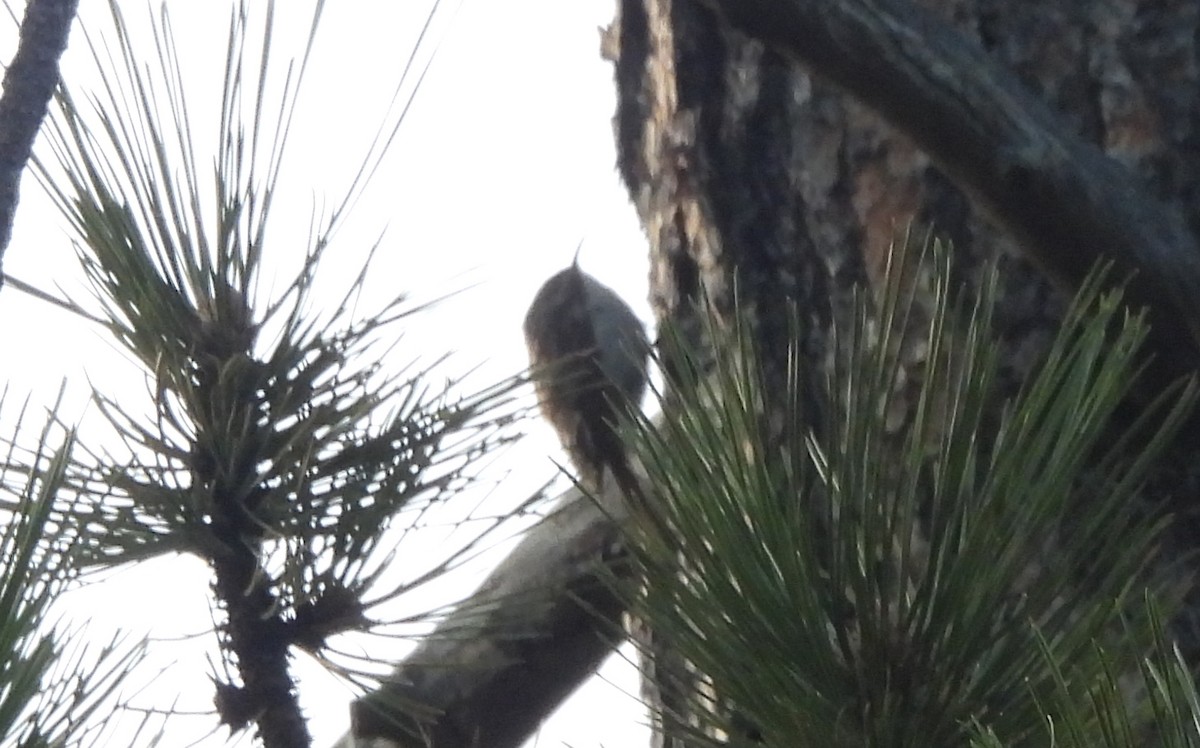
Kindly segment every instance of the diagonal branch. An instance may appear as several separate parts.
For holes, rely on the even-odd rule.
[[[385,685],[353,705],[353,738],[345,737],[337,746],[435,746],[439,748],[515,748],[522,745],[549,713],[595,670],[618,642],[623,604],[600,574],[599,566],[620,556],[619,532],[608,510],[620,511],[620,496],[604,496],[605,510],[574,488],[561,497],[558,509],[534,528],[473,596],[401,663]]]
[[[1059,282],[1075,289],[1100,258],[1113,262],[1117,280],[1136,273],[1126,294],[1131,303],[1149,306],[1162,359],[1172,374],[1195,369],[1200,359],[1200,249],[1178,210],[1154,199],[1131,172],[1076,135],[1059,116],[979,47],[933,14],[904,0],[703,0],[737,30],[793,58],[856,97],[913,140],[967,193],[1020,241],[1032,260]]]
[[[13,221],[18,200],[21,175],[30,157],[34,141],[47,111],[49,102],[59,81],[59,61],[66,48],[69,31],[77,10],[78,0],[29,0],[20,29],[20,39],[17,51],[4,76],[3,94],[0,98],[0,263],[11,238]]]

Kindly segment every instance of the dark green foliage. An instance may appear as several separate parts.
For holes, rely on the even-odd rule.
[[[92,533],[74,512],[75,505],[62,499],[62,486],[75,441],[73,432],[56,438],[52,417],[29,448],[11,444],[0,462],[0,741],[7,745],[29,748],[57,745],[103,745],[112,737],[97,716],[111,712],[124,674],[143,657],[145,643],[119,637],[107,643],[90,640],[84,634],[84,623],[69,623],[59,618],[65,612],[54,605],[62,594],[77,584],[81,551]],[[25,436],[26,414],[23,409],[12,428],[18,435]],[[1,406],[8,392],[0,396]]]
[[[913,260],[898,246],[888,286],[878,304],[860,303],[857,318],[837,331],[838,356],[822,377],[819,364],[794,360],[784,397],[769,393],[743,330],[713,335],[727,346],[708,373],[684,366],[670,386],[680,400],[657,427],[647,421],[631,429],[652,491],[627,533],[643,583],[631,596],[635,611],[700,672],[692,692],[697,722],[684,726],[665,714],[666,729],[700,745],[723,731],[731,744],[764,742],[776,746],[958,746],[976,737],[983,745],[1047,745],[1048,705],[1064,693],[1090,693],[1133,669],[1155,642],[1145,629],[1120,623],[1154,581],[1147,569],[1158,525],[1134,513],[1139,481],[1196,399],[1191,383],[1169,389],[1133,423],[1117,429],[1113,417],[1135,377],[1145,325],[1093,279],[1081,293],[1037,375],[1012,403],[997,403],[991,388],[998,358],[989,337],[992,284],[974,306],[952,303],[948,253],[935,248],[928,278],[903,273]],[[1148,672],[1160,681],[1158,711],[1191,714],[1174,663],[1160,658]],[[1077,733],[1092,741],[1105,731],[1105,710],[1076,717]],[[920,390],[910,402],[897,402],[915,369],[902,352],[920,351]],[[917,298],[930,302],[929,322],[918,327]],[[912,415],[899,429],[889,416],[899,405]],[[807,417],[799,403],[819,401],[820,419]],[[1113,703],[1131,696],[1110,685]]]

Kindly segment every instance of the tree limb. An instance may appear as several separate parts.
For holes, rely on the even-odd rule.
[[[960,186],[1021,242],[1033,261],[1057,281],[1075,289],[1100,258],[1113,262],[1118,282],[1133,274],[1127,297],[1133,304],[1149,306],[1159,347],[1171,373],[1194,370],[1200,362],[1200,248],[1177,209],[1153,199],[1135,175],[1074,133],[1063,120],[982,49],[928,11],[901,0],[701,0],[718,11],[733,28],[793,58],[850,93],[912,139]]]
[[[344,738],[338,746],[386,746],[452,748],[507,748],[521,745],[553,709],[596,669],[619,641],[622,605],[607,583],[598,576],[599,565],[615,560],[620,554],[619,535],[612,514],[574,488],[561,499],[557,510],[532,529],[510,556],[491,574],[482,587],[412,653],[381,688],[352,706],[353,738]],[[605,506],[620,512],[619,496],[605,496]]]
[[[20,29],[20,39],[17,51],[5,74],[0,102],[0,264],[11,238],[13,221],[19,197],[20,178],[31,154],[33,144],[59,80],[59,61],[66,48],[69,31],[77,10],[78,0],[29,0]]]

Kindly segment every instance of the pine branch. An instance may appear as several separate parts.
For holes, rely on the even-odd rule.
[[[81,554],[81,564],[108,566],[172,552],[192,553],[211,566],[221,658],[213,675],[217,718],[231,730],[254,729],[266,748],[310,745],[289,662],[296,648],[323,658],[347,680],[362,676],[329,641],[333,636],[378,633],[390,622],[375,611],[458,565],[499,521],[450,502],[481,482],[474,465],[515,438],[509,426],[521,413],[512,393],[522,382],[516,377],[470,395],[456,395],[462,381],[431,375],[445,357],[392,369],[383,363],[385,342],[399,338],[401,323],[421,308],[399,296],[368,313],[360,310],[366,264],[340,298],[311,312],[315,281],[334,232],[364,187],[403,120],[400,80],[396,107],[365,154],[353,182],[328,215],[315,217],[302,266],[266,299],[258,283],[268,258],[288,249],[266,238],[293,114],[321,17],[321,3],[313,9],[304,55],[288,61],[282,89],[274,89],[275,3],[258,12],[244,0],[232,9],[226,48],[219,140],[197,141],[169,13],[164,8],[152,22],[158,64],[145,62],[115,0],[110,0],[116,52],[98,35],[88,39],[102,89],[84,106],[64,87],[48,135],[58,172],[37,159],[38,175],[75,234],[79,258],[109,332],[142,371],[150,397],[146,411],[95,390],[93,400],[112,430],[114,447],[86,449],[66,470],[66,489],[78,495],[95,530]],[[399,581],[383,572],[395,558],[396,534],[417,531],[445,508],[465,529],[458,546],[428,555]],[[210,175],[198,166],[209,148],[216,168]]]

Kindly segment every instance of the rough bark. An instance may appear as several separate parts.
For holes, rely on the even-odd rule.
[[[901,0],[849,0],[844,2],[707,0],[731,26],[776,51],[798,61],[851,94],[911,140],[1005,231],[1018,240],[1023,255],[1068,288],[1076,288],[1101,258],[1114,262],[1118,278],[1135,274],[1128,291],[1132,302],[1150,306],[1175,373],[1195,369],[1200,338],[1200,250],[1178,207],[1153,197],[1139,178],[1071,128],[1066,121],[978,43],[928,11]]]
[[[1139,271],[1138,299],[1156,307],[1157,353],[1178,371],[1194,367],[1198,324],[1195,288],[1200,211],[1200,7],[1192,0],[1090,0],[1050,5],[1032,0],[923,0],[920,14],[895,0],[838,3],[723,0],[619,0],[619,16],[606,41],[616,65],[618,165],[651,243],[651,300],[659,320],[685,333],[696,351],[706,350],[695,306],[703,294],[721,316],[740,315],[782,372],[789,305],[803,312],[806,354],[816,363],[826,357],[828,323],[846,309],[853,284],[877,281],[891,240],[910,220],[929,225],[954,244],[963,293],[971,293],[988,258],[1005,257],[994,333],[1004,346],[1000,395],[1014,391],[1032,370],[1061,313],[1062,294],[1031,258],[1069,288],[1101,253]],[[1195,444],[1180,443],[1151,486],[1177,515],[1166,543],[1169,554],[1194,550],[1200,527],[1190,501],[1199,488]],[[561,549],[537,551],[539,530],[521,547],[531,568],[556,562]],[[1174,625],[1185,651],[1200,653],[1200,630],[1184,615]],[[583,554],[592,530],[557,541]],[[405,693],[450,712],[445,700],[418,688]],[[473,713],[482,721],[501,717],[477,702]]]
[[[30,157],[35,138],[47,111],[49,102],[59,81],[59,60],[66,48],[68,35],[77,10],[78,0],[29,0],[20,29],[20,39],[17,51],[5,73],[0,101],[0,267],[12,233],[12,227],[19,196],[20,177]]]
[[[1133,300],[1153,306],[1156,354],[1171,374],[1195,369],[1194,271],[1200,216],[1200,70],[1197,57],[1200,8],[1187,0],[1121,3],[1093,0],[1061,5],[983,0],[927,0],[924,13],[892,0],[847,3],[623,0],[610,44],[617,57],[619,164],[651,242],[652,301],[661,322],[696,330],[697,300],[714,301],[718,316],[740,314],[752,321],[759,349],[782,356],[785,310],[798,307],[808,322],[805,345],[817,363],[829,348],[823,322],[840,314],[852,283],[877,280],[896,230],[915,220],[954,242],[964,294],[970,292],[986,259],[1006,256],[995,333],[1004,345],[1001,395],[1024,382],[1058,322],[1061,292],[1029,260],[1036,260],[1069,289],[1100,254],[1139,274]],[[1195,444],[1181,443],[1157,471],[1150,500],[1165,499],[1177,515],[1166,543],[1169,556],[1195,549]],[[1200,653],[1191,612],[1173,622],[1185,652]],[[673,709],[671,694],[651,680],[646,693],[660,708]],[[705,341],[694,335],[695,351],[705,352]],[[918,376],[921,360],[908,359]]]

